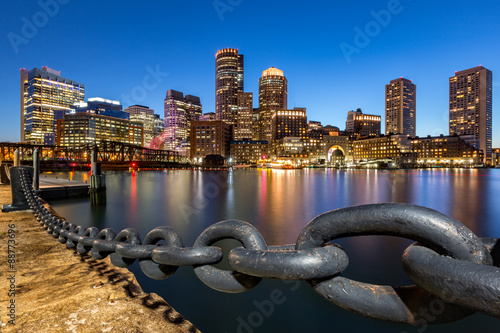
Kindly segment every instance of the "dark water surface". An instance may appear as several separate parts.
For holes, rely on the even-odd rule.
[[[479,236],[500,238],[500,170],[455,170],[451,169],[431,170],[367,171],[358,170],[346,171],[310,169],[298,170],[274,170],[249,169],[228,171],[189,171],[185,170],[125,172],[106,172],[107,190],[107,205],[103,207],[91,207],[88,199],[51,202],[52,206],[72,223],[101,228],[111,227],[118,231],[125,228],[136,228],[143,237],[156,226],[167,225],[177,230],[186,246],[191,246],[202,231],[213,223],[228,219],[240,219],[255,225],[269,245],[295,243],[299,234],[311,219],[320,214],[337,208],[370,203],[393,202],[411,203],[431,208],[451,216],[464,224]],[[145,291],[157,293],[203,332],[321,332],[325,331],[356,332],[498,332],[500,320],[479,313],[455,323],[435,326],[410,326],[387,323],[355,315],[328,302],[317,294],[305,283],[264,280],[255,288],[243,294],[226,294],[210,289],[197,279],[191,267],[182,267],[170,278],[160,281],[147,278],[136,263],[130,267]],[[412,241],[388,236],[363,236],[336,240],[349,254],[349,266],[343,276],[370,283],[398,285],[411,284],[401,266],[401,254]],[[83,180],[89,177],[85,172],[47,175]],[[230,241],[221,246],[235,246]]]

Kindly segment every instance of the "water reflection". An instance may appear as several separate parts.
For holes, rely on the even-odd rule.
[[[92,218],[94,222],[102,222],[118,229],[128,227],[143,228],[160,225],[171,225],[192,242],[195,230],[201,232],[206,226],[218,221],[228,219],[241,219],[256,225],[270,244],[294,243],[301,229],[314,217],[327,211],[348,206],[382,202],[394,202],[411,203],[435,209],[451,216],[463,223],[481,236],[498,236],[499,228],[496,218],[500,209],[494,198],[500,187],[500,170],[412,170],[378,171],[350,170],[346,171],[330,170],[279,170],[255,169],[218,172],[185,171],[177,170],[158,172],[107,173],[108,201],[106,207],[94,209],[79,206],[76,212],[72,212],[71,205],[64,202],[55,203],[63,215]],[[84,172],[56,173],[48,175],[82,180],[89,176]]]
[[[110,227],[119,230],[129,227],[137,228],[143,237],[156,226],[167,225],[177,230],[187,246],[191,246],[199,234],[212,223],[228,219],[240,219],[255,225],[269,245],[295,243],[300,232],[311,219],[320,214],[334,209],[356,205],[381,202],[405,202],[429,207],[449,215],[466,225],[480,236],[500,238],[500,206],[496,196],[500,189],[500,170],[398,170],[394,171],[336,170],[272,170],[252,169],[215,172],[173,170],[167,171],[126,173],[106,172],[108,203],[102,207],[90,207],[88,200],[64,201],[51,203],[55,209],[72,222],[88,226],[93,224],[100,228]],[[181,268],[173,277],[163,281],[153,281],[145,277],[135,265],[130,268],[147,291],[159,294],[204,332],[237,332],[237,317],[247,315],[256,309],[253,302],[266,300],[273,289],[286,291],[287,302],[280,306],[272,317],[266,319],[259,331],[268,332],[276,331],[293,332],[325,330],[333,325],[353,331],[390,332],[417,332],[418,328],[382,323],[350,314],[321,299],[304,282],[296,292],[281,282],[265,280],[256,289],[241,295],[226,295],[210,290],[197,280],[190,268]],[[363,236],[336,240],[349,253],[350,265],[343,275],[365,282],[400,285],[410,283],[401,268],[401,253],[411,241],[395,237],[381,236]],[[459,323],[427,328],[426,332],[454,331],[459,332],[495,330],[498,326],[499,320],[484,316],[476,315]],[[213,321],[213,312],[205,310],[215,308],[217,313],[224,321]],[[76,173],[67,176],[80,180],[86,177],[85,173]]]

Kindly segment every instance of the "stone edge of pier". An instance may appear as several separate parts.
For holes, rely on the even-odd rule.
[[[154,293],[149,294],[144,292],[133,274],[127,269],[113,266],[108,258],[99,261],[93,260],[89,255],[82,256],[57,241],[42,228],[30,211],[8,213],[0,213],[0,260],[2,271],[0,286],[0,332],[149,332],[199,332],[190,322],[186,320],[158,295]],[[9,272],[8,251],[9,228],[16,231],[15,257],[16,261],[14,274]],[[10,186],[0,184],[0,204],[7,204],[11,202]],[[15,325],[9,324],[8,307],[13,298],[15,302]],[[10,282],[11,275],[15,276],[15,297],[9,296]]]

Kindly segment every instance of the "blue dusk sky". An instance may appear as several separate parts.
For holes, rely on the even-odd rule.
[[[384,122],[384,88],[389,81],[403,76],[417,84],[417,136],[448,134],[448,78],[458,71],[481,65],[493,71],[493,147],[500,147],[500,78],[500,2],[491,0],[475,1],[418,1],[414,0],[348,1],[174,0],[168,1],[135,1],[18,0],[3,2],[0,25],[0,61],[4,75],[0,90],[0,141],[18,141],[20,134],[20,69],[47,66],[60,71],[62,76],[85,84],[87,97],[100,97],[118,100],[126,107],[132,104],[148,105],[163,117],[163,102],[168,88],[201,97],[204,112],[215,112],[215,54],[218,49],[229,47],[236,48],[245,56],[245,91],[254,93],[254,106],[258,107],[258,80],[263,70],[273,66],[283,70],[288,80],[288,107],[307,107],[308,119],[345,128],[346,112],[359,107],[366,113],[382,115]]]

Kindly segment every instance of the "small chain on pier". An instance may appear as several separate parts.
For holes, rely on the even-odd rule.
[[[239,293],[253,288],[264,278],[287,280],[304,280],[319,294],[327,300],[354,313],[381,320],[415,325],[419,325],[419,311],[426,308],[439,314],[432,324],[457,321],[478,311],[500,319],[500,240],[491,238],[479,238],[465,226],[450,217],[430,209],[414,205],[393,203],[365,205],[335,210],[315,217],[302,231],[295,245],[268,246],[259,231],[249,223],[237,220],[226,220],[208,227],[196,240],[192,247],[185,247],[179,235],[173,228],[165,226],[158,227],[149,232],[142,241],[138,231],[129,228],[117,233],[112,229],[83,228],[57,217],[46,208],[33,189],[29,172],[24,168],[21,173],[21,183],[27,201],[37,219],[50,234],[69,249],[73,249],[82,255],[89,254],[97,260],[109,257],[114,266],[125,268],[139,260],[140,268],[146,276],[158,280],[167,278],[176,272],[179,266],[192,266],[199,279],[209,287],[222,292]],[[348,267],[348,254],[338,245],[331,243],[335,239],[360,235],[388,235],[402,237],[417,241],[405,250],[402,257],[404,270],[416,285],[400,287],[376,285],[351,280],[340,275]],[[231,250],[227,258],[234,271],[222,270],[213,266],[223,260],[223,251],[212,244],[224,239],[236,239],[244,245]]]

